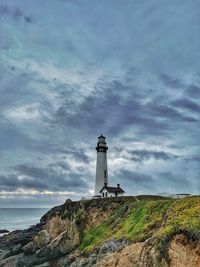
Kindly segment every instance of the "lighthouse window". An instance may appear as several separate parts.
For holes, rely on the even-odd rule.
[[[107,191],[105,194],[105,197],[107,197]]]
[[[105,177],[104,175],[105,179],[107,176],[107,171],[105,169],[104,173]]]

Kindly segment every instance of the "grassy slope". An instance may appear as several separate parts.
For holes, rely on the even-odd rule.
[[[102,244],[103,242],[112,238],[119,239],[127,239],[134,242],[143,241],[150,237],[155,237],[160,254],[165,254],[167,245],[172,236],[177,233],[185,233],[194,238],[200,238],[200,197],[191,197],[179,200],[169,199],[157,200],[147,199],[143,199],[139,201],[127,201],[116,208],[108,219],[95,227],[83,233],[82,243],[81,241],[80,249],[85,252],[90,252],[98,245]]]

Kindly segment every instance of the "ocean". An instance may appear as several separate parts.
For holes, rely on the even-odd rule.
[[[0,208],[0,230],[6,229],[6,230],[10,231],[17,230],[21,230],[25,229],[34,224],[39,223],[41,216],[46,213],[49,209],[45,208]]]

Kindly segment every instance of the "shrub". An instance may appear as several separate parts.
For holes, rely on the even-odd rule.
[[[85,220],[86,214],[84,209],[79,209],[77,213],[76,212],[74,220],[76,224],[80,224]]]
[[[61,212],[61,218],[62,220],[69,219],[70,219],[70,214],[69,210],[65,209]]]

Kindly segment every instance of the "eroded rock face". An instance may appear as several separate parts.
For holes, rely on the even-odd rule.
[[[48,220],[45,226],[45,229],[48,233],[50,239],[52,240],[58,236],[69,227],[72,222],[68,219],[63,220],[60,215],[57,215]]]
[[[158,267],[156,255],[154,248],[150,244],[148,240],[145,242],[140,242],[132,244],[128,244],[128,242],[123,241],[119,242],[119,241],[112,240],[107,242],[100,247],[97,252],[93,253],[86,258],[80,258],[74,261],[70,266],[73,267],[79,267],[83,266],[88,267]],[[163,267],[166,265],[162,265]]]
[[[140,256],[142,252],[144,245],[144,243],[137,243],[124,247],[121,251],[113,253],[109,253],[106,257],[94,265],[92,266],[97,267],[108,267],[106,266],[113,267],[124,267],[124,266],[128,267],[139,266],[137,267],[142,266],[140,263]]]
[[[69,224],[67,229],[61,233],[58,237],[54,238],[49,244],[43,247],[35,253],[39,257],[45,257],[47,254],[49,259],[53,259],[70,252],[77,246],[80,244],[80,234],[78,229],[74,223],[70,223],[72,224]]]
[[[92,207],[92,208],[88,210],[85,222],[85,229],[87,230],[93,227],[98,223],[96,222],[100,223],[104,221],[108,218],[112,211],[115,207],[116,205],[115,203],[111,203],[111,205],[107,207],[103,208],[103,207],[96,208],[98,207]]]
[[[48,230],[43,230],[41,231],[34,237],[33,241],[33,245],[37,248],[41,248],[49,243],[50,239],[50,236],[48,232],[46,231]]]
[[[200,243],[199,241],[193,242],[189,241],[187,237],[183,235],[177,235],[171,242],[169,247],[170,267],[199,267],[200,265]]]

